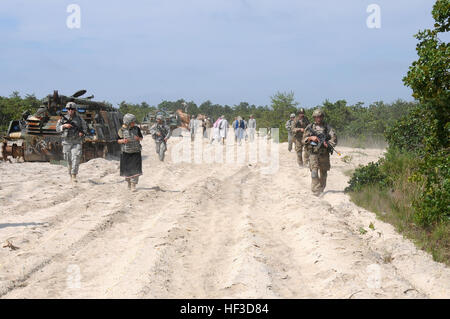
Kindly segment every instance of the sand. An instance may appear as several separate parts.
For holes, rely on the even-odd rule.
[[[170,139],[166,162],[159,162],[151,136],[145,136],[143,143],[143,174],[136,193],[129,192],[119,173],[119,163],[113,160],[95,159],[81,165],[78,185],[72,187],[65,167],[48,163],[0,163],[0,243],[0,298],[450,298],[450,269],[442,264],[434,262],[429,254],[419,250],[409,241],[396,232],[392,226],[377,219],[375,214],[354,205],[343,192],[349,178],[347,172],[358,165],[377,160],[384,150],[338,147],[343,154],[353,156],[349,163],[343,162],[336,154],[332,156],[332,169],[329,173],[326,191],[320,198],[311,195],[309,169],[296,166],[295,152],[288,152],[286,143],[279,145],[279,168],[272,174],[265,174],[265,163],[189,163],[176,161],[173,151],[187,136]],[[246,144],[234,147],[245,155]],[[2,247],[8,242],[17,248]]]

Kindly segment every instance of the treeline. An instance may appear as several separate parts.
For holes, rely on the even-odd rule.
[[[20,119],[23,112],[30,110],[32,114],[37,110],[41,103],[35,96],[34,94],[27,94],[23,97],[20,96],[19,92],[14,92],[8,97],[4,97],[0,96],[0,131],[3,135],[7,129],[9,124],[11,120],[16,119]]]
[[[412,88],[413,94],[420,102],[407,116],[403,116],[388,128],[385,135],[389,146],[386,156],[378,161],[357,169],[350,181],[347,190],[356,203],[378,213],[381,218],[390,222],[412,239],[422,248],[430,252],[436,260],[450,264],[450,106],[450,45],[439,38],[442,33],[450,31],[450,0],[437,0],[433,8],[432,15],[435,20],[434,29],[421,31],[415,36],[419,41],[417,48],[419,59],[413,62],[407,75],[403,80],[406,86]]]
[[[189,102],[182,99],[175,101],[163,101],[155,107],[150,106],[146,103],[134,104],[123,102],[119,103],[119,110],[124,114],[129,112],[135,114],[141,121],[147,112],[152,112],[159,108],[174,112],[178,109],[185,110],[191,115],[205,114],[215,120],[223,114],[231,123],[235,117],[240,116],[248,120],[251,114],[255,117],[258,128],[279,128],[280,142],[287,141],[287,133],[285,125],[291,113],[296,113],[301,105],[295,101],[293,92],[277,92],[271,99],[271,106],[257,106],[244,101],[234,106],[215,104],[208,100],[199,105],[191,101]],[[376,102],[367,106],[360,102],[349,106],[345,100],[340,100],[333,103],[327,100],[320,105],[310,108],[305,108],[306,115],[312,122],[312,113],[317,108],[322,108],[325,112],[327,121],[335,128],[341,138],[349,137],[358,141],[359,146],[364,146],[364,142],[369,138],[384,140],[384,132],[403,115],[408,114],[418,103],[399,100],[392,103]]]
[[[135,114],[139,121],[143,120],[145,115],[158,109],[162,109],[174,112],[179,108],[191,115],[205,114],[215,120],[223,114],[231,123],[237,115],[247,119],[253,114],[257,122],[257,128],[279,128],[279,133],[281,143],[287,141],[287,133],[285,125],[291,113],[296,113],[301,105],[295,99],[293,92],[278,92],[271,97],[271,104],[267,106],[257,106],[244,101],[234,106],[215,104],[208,100],[198,105],[194,102],[181,99],[174,101],[164,101],[153,107],[145,102],[138,104],[123,102],[119,103],[118,108],[122,114],[130,113]],[[352,138],[356,142],[355,146],[364,147],[365,143],[369,138],[373,139],[384,140],[384,133],[395,121],[415,107],[416,103],[399,100],[392,103],[376,102],[367,106],[360,102],[349,106],[345,100],[333,102],[328,101],[311,108],[305,108],[307,117],[312,121],[312,112],[319,107],[325,111],[327,121],[337,130],[340,139]],[[14,92],[8,97],[0,97],[0,129],[4,132],[12,119],[19,119],[25,110],[35,111],[40,106],[40,101],[33,95],[20,96],[19,92]]]

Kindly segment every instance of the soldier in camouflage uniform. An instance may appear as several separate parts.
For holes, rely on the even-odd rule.
[[[123,124],[118,133],[118,138],[117,142],[121,145],[120,170],[120,176],[124,176],[128,184],[128,189],[134,192],[136,191],[136,186],[139,180],[139,176],[142,175],[142,162],[141,151],[142,147],[140,143],[143,138],[140,128],[136,124],[137,120],[134,114],[126,113],[123,118]]]
[[[76,112],[76,105],[73,101],[66,104],[67,114],[61,117],[56,126],[56,131],[62,134],[62,142],[64,158],[68,164],[68,168],[72,183],[77,183],[77,177],[82,154],[82,144],[84,136],[87,134],[87,127],[86,123]]]
[[[330,150],[329,145],[335,147],[337,143],[337,137],[332,127],[324,122],[324,113],[319,109],[313,112],[314,123],[309,124],[306,128],[303,138],[303,141],[310,154],[309,158],[310,162],[309,164],[312,178],[311,189],[314,195],[319,196],[324,190],[326,186],[327,172],[330,168]],[[322,144],[321,142],[321,138],[325,138]]]
[[[294,134],[295,146],[295,150],[297,154],[297,162],[300,167],[303,167],[303,152],[306,164],[310,163],[309,162],[309,153],[305,147],[304,149],[303,138],[304,132],[306,127],[310,124],[309,120],[305,116],[305,111],[302,107],[298,113],[298,118],[294,122],[291,129],[293,136]]]
[[[290,153],[292,149],[293,139],[293,135],[291,130],[292,128],[292,126],[295,120],[295,115],[293,112],[290,116],[290,119],[286,122],[285,127],[287,129],[288,135],[288,150]]]
[[[171,135],[171,131],[169,126],[165,124],[164,125],[163,119],[161,115],[157,115],[156,119],[157,123],[150,128],[150,133],[155,141],[156,145],[156,152],[159,156],[160,161],[164,161],[165,151],[166,153],[167,147],[167,141]]]

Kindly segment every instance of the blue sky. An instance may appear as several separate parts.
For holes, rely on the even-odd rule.
[[[134,103],[147,102],[153,106],[164,100],[184,99],[199,104],[206,100],[221,104],[233,105],[243,101],[258,105],[270,105],[270,96],[279,91],[293,91],[301,106],[310,107],[320,104],[326,99],[332,100],[345,99],[350,103],[361,101],[367,104],[381,100],[390,102],[400,98],[411,101],[411,90],[403,86],[402,79],[412,61],[416,59],[414,34],[420,29],[432,27],[432,0],[312,0],[304,1],[272,0],[89,0],[0,0],[0,95],[5,96],[16,90],[22,93],[34,93],[40,98],[57,89],[63,94],[69,94],[84,88],[97,99],[118,103],[123,100]],[[66,26],[67,6],[73,3],[81,7],[81,29],[70,29]],[[377,3],[381,9],[381,29],[369,29],[366,24],[368,4]]]

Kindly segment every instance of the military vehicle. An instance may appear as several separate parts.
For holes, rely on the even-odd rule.
[[[181,122],[179,116],[176,112],[169,112],[165,110],[157,110],[155,111],[147,114],[140,125],[141,130],[143,134],[148,134],[150,133],[150,129],[152,125],[156,123],[156,116],[158,115],[162,115],[164,120],[166,124],[170,126],[171,130],[174,130],[178,128],[181,124]]]
[[[120,147],[117,141],[117,134],[122,122],[123,115],[116,109],[104,103],[92,101],[93,96],[79,98],[86,93],[86,90],[81,90],[70,96],[59,95],[58,90],[41,100],[42,104],[33,116],[25,111],[21,119],[11,121],[6,134],[0,144],[2,157],[6,161],[8,157],[21,158],[25,161],[38,161],[42,162],[59,161],[63,159],[61,136],[56,130],[56,125],[61,116],[67,113],[65,107],[68,102],[74,102],[77,106],[77,112],[86,122],[88,129],[88,135],[84,137],[83,148],[83,163],[91,159],[101,157],[106,158],[107,155],[120,156]]]

